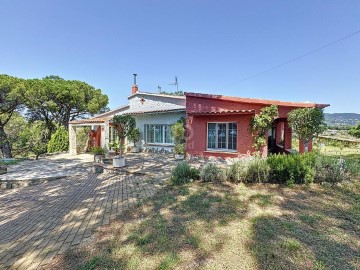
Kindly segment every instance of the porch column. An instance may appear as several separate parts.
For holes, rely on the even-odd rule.
[[[305,150],[305,146],[302,140],[299,140],[299,153],[304,153],[306,152]],[[308,143],[308,150],[307,152],[311,152],[312,150],[312,141],[311,139]]]
[[[285,120],[284,123],[284,149],[291,149],[292,147],[292,130],[290,126],[289,125],[287,120]]]
[[[104,129],[103,133],[101,139],[102,137],[102,147],[107,148],[105,149],[109,150],[109,124],[110,123],[106,122],[103,127]]]
[[[69,151],[70,155],[75,155],[77,154],[76,147],[77,149],[76,140],[76,127],[71,124],[69,124]]]
[[[276,123],[276,143],[278,146],[281,142],[282,128],[282,124],[283,124],[282,120],[278,120]]]

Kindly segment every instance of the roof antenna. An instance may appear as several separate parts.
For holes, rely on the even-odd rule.
[[[134,78],[134,85],[136,85],[136,78],[137,74],[133,74]]]
[[[168,85],[175,85],[178,92],[178,80],[176,75],[175,78],[175,82]]]

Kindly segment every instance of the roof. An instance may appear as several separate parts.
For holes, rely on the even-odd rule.
[[[187,97],[195,97],[213,99],[236,102],[253,104],[270,105],[274,105],[290,107],[297,107],[314,108],[312,107],[320,108],[324,108],[330,106],[330,104],[319,104],[308,102],[291,102],[272,100],[261,99],[247,98],[233,97],[220,95],[208,94],[196,93],[186,92],[185,95]]]
[[[230,114],[252,114],[256,112],[255,110],[251,109],[244,109],[242,110],[222,110],[214,111],[196,112],[191,112],[188,114],[193,115],[213,115]]]
[[[173,108],[162,108],[147,110],[129,110],[122,113],[124,115],[131,115],[148,114],[162,113],[173,112],[185,112],[185,107],[177,105],[174,105]]]
[[[69,122],[69,124],[99,124],[104,123],[112,118],[113,117],[105,117],[101,118],[97,117],[97,118],[84,119],[74,120]]]
[[[106,112],[101,114],[97,115],[94,117],[92,118],[101,118],[106,117],[110,115],[114,115],[129,108],[129,105],[124,105],[126,106],[122,106],[112,110]]]
[[[141,92],[139,91],[134,94],[131,95],[127,98],[129,99],[137,95],[146,95],[151,96],[164,97],[178,99],[184,99],[187,97],[183,96],[171,95],[163,94],[151,93],[145,92]]]

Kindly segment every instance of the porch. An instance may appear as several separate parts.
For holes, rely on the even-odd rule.
[[[292,130],[288,123],[287,118],[278,118],[274,120],[272,127],[268,130],[268,153],[283,153],[290,154],[296,152],[292,145],[293,141],[293,135]],[[312,150],[312,140],[306,147],[302,141],[299,141],[298,152],[303,153]]]
[[[69,122],[69,151],[70,155],[76,155],[80,153],[87,152],[93,147],[104,147],[108,145],[109,141],[109,124],[108,119],[98,118],[99,119],[95,118],[91,119],[85,119],[73,121]],[[87,134],[81,136],[87,136],[86,141],[80,143],[78,140],[79,135],[77,131],[78,128],[89,128]]]

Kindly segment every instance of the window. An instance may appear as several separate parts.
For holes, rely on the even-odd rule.
[[[221,150],[219,149],[228,150],[236,150],[237,148],[237,123],[208,123],[208,132],[207,136],[208,140],[208,144],[207,145],[208,149],[214,149]]]
[[[146,143],[163,144],[173,144],[173,139],[171,129],[171,125],[145,125],[146,141]]]
[[[118,141],[118,133],[116,129],[114,127],[110,126],[109,129],[109,143],[119,142]]]

